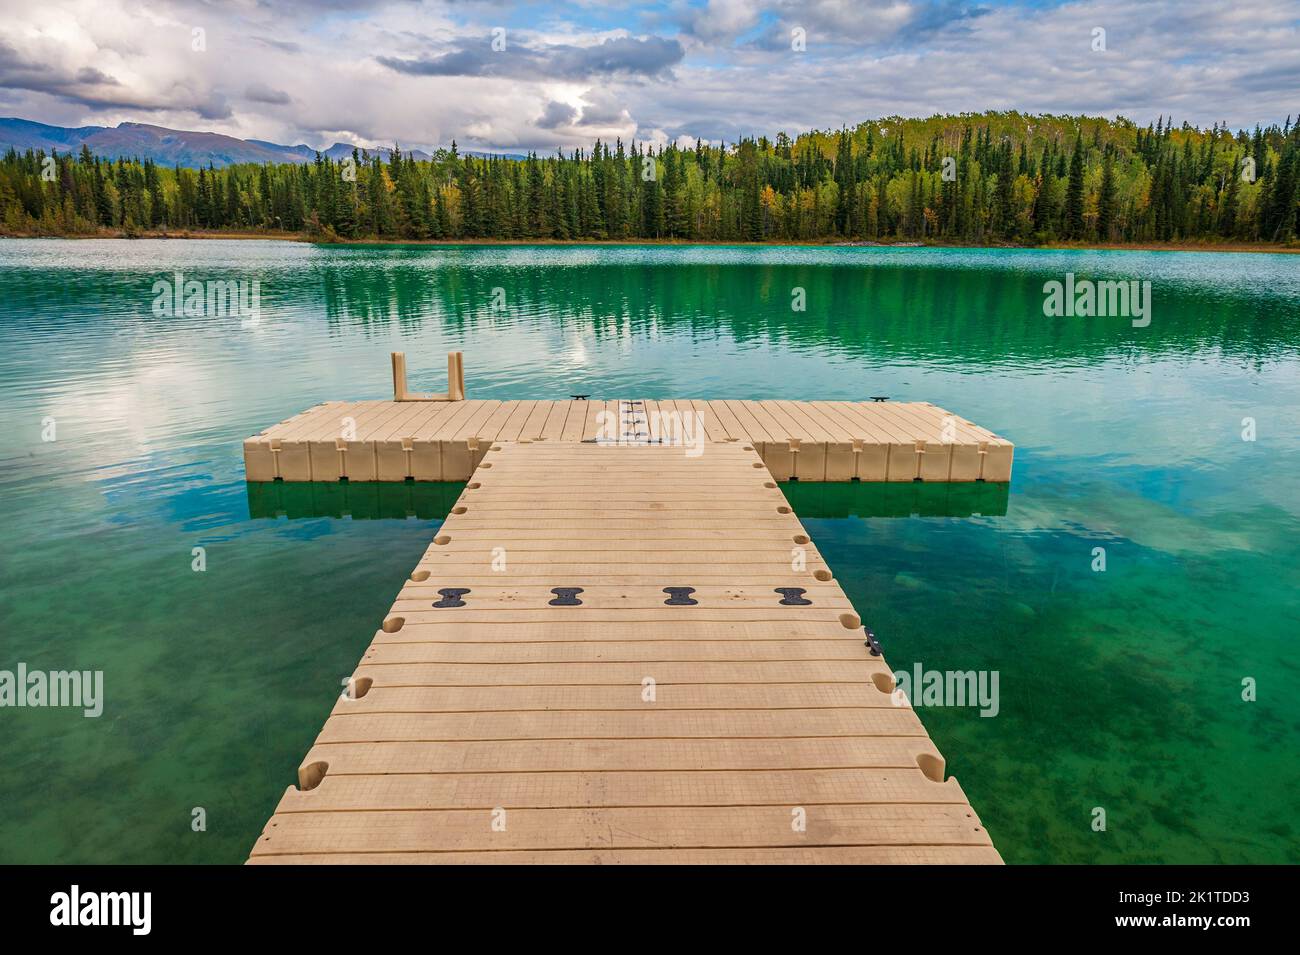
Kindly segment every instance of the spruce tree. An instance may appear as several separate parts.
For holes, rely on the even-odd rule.
[[[1084,179],[1082,134],[1076,136],[1076,143],[1070,162],[1065,204],[1065,233],[1068,238],[1079,239],[1083,237],[1085,228],[1084,219]]]

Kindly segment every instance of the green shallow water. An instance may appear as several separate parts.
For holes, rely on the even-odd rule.
[[[1010,489],[791,485],[785,490],[896,669],[998,670],[1001,700],[995,719],[968,708],[920,708],[921,716],[1008,862],[1286,862],[1300,857],[1296,807],[1300,721],[1294,641],[1300,609],[1300,258],[1280,255],[1058,251],[600,247],[341,248],[262,242],[0,242],[0,669],[103,669],[106,705],[98,720],[67,709],[0,709],[0,862],[242,862],[390,602],[459,488],[247,486],[242,478],[241,439],[320,400],[387,396],[389,350],[406,350],[414,387],[439,390],[445,351],[464,349],[471,397],[635,396],[858,399],[876,394],[937,403],[1010,437],[1019,446]],[[1043,317],[1042,282],[1075,276],[1151,280],[1153,322]],[[153,281],[178,269],[191,279],[259,279],[262,321],[153,316]],[[790,311],[792,288],[806,290],[807,312]],[[206,548],[207,571],[190,570],[194,546]],[[191,831],[192,808],[206,809],[207,831]],[[1242,418],[1255,418],[1258,440],[1242,441]],[[1107,831],[1092,831],[1093,807],[1106,809]],[[1242,679],[1256,680],[1258,700],[1242,701]],[[1096,546],[1106,548],[1107,571],[1091,570]],[[45,418],[56,420],[57,441],[41,441]],[[498,287],[507,308],[489,308]]]

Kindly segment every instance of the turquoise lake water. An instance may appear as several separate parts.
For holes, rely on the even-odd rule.
[[[983,719],[974,708],[919,708],[919,714],[1008,862],[1293,862],[1300,858],[1296,793],[1300,788],[1300,668],[1293,654],[1300,603],[1300,256],[1259,254],[747,247],[323,247],[272,241],[3,241],[0,257],[0,668],[103,670],[105,711],[95,720],[68,709],[0,709],[0,862],[242,862],[314,736],[458,486],[247,487],[243,479],[240,440],[321,400],[389,396],[389,351],[406,351],[413,388],[441,390],[447,350],[464,350],[470,398],[655,397],[925,400],[948,408],[1015,441],[1018,451],[1010,489],[789,485],[786,492],[895,669],[997,670],[1001,712]],[[1127,318],[1045,318],[1042,283],[1065,277],[1151,281],[1152,323],[1136,329]],[[187,278],[259,280],[261,321],[155,316],[153,282],[179,271]],[[791,311],[792,289],[805,290],[806,312]],[[208,569],[192,571],[192,548],[202,546]],[[207,831],[191,830],[194,808],[206,811]],[[1095,547],[1105,548],[1106,571],[1093,571]],[[1093,831],[1095,808],[1105,809],[1106,831]]]

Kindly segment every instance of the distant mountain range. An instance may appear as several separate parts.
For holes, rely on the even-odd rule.
[[[27,149],[79,153],[84,144],[95,155],[108,159],[125,158],[150,159],[160,164],[196,168],[211,165],[218,168],[240,163],[305,163],[314,161],[317,150],[305,145],[288,146],[260,140],[246,140],[218,133],[176,130],[154,125],[126,122],[114,127],[88,126],[73,128],[54,126],[17,118],[0,118],[0,153],[12,147],[21,152]],[[320,152],[335,160],[351,155],[354,145],[339,142]],[[419,150],[409,150],[416,159],[427,160],[431,155]],[[524,159],[523,155],[505,154],[507,158]],[[391,149],[377,150],[387,159]],[[480,157],[486,153],[469,153]]]

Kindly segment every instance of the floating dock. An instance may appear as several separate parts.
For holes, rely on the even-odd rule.
[[[403,374],[402,399],[322,403],[243,442],[247,479],[252,482],[399,481],[467,481],[493,443],[596,443],[608,445],[677,444],[714,445],[739,442],[751,445],[775,480],[895,482],[1008,482],[1012,470],[1013,444],[983,428],[932,404],[884,401],[616,400],[431,400],[406,397]]]
[[[330,403],[276,426],[244,444],[250,481],[469,480],[402,590],[251,852],[252,863],[1000,863],[989,836],[909,703],[895,696],[891,670],[779,488],[778,481],[1008,481],[1011,443],[929,404],[754,401],[452,401]],[[690,412],[706,440],[676,444],[655,439],[653,417]]]

